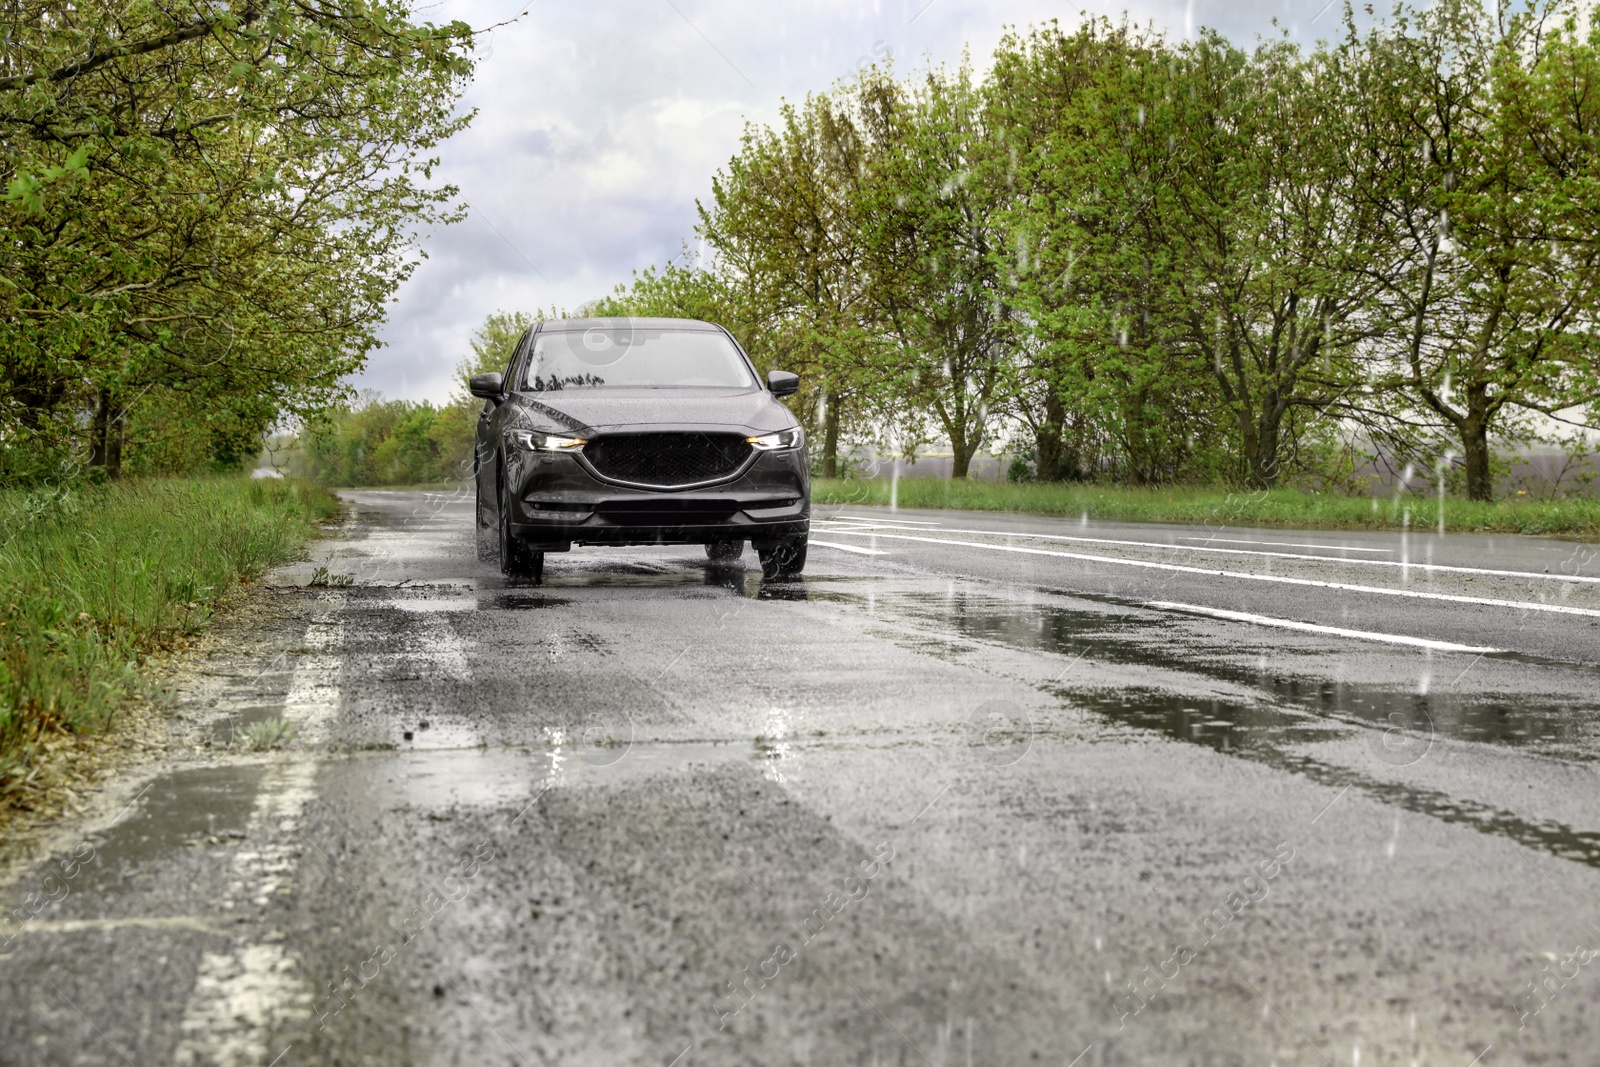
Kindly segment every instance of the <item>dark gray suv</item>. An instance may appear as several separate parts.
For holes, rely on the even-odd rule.
[[[471,379],[471,393],[487,401],[478,421],[475,457],[478,524],[485,535],[496,530],[502,570],[514,577],[540,578],[545,554],[581,545],[704,544],[711,560],[730,562],[740,557],[746,540],[756,548],[765,578],[798,576],[805,564],[810,510],[810,475],[804,433],[792,413],[775,398],[795,393],[798,376],[774,370],[762,384],[750,359],[727,331],[711,323],[684,319],[591,318],[542,321],[523,335],[504,374],[482,374]]]

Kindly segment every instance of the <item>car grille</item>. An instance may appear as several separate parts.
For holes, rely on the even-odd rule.
[[[583,454],[596,471],[606,478],[622,482],[666,488],[705,483],[732,476],[748,459],[751,449],[744,437],[736,434],[680,433],[647,433],[597,436],[584,445]]]

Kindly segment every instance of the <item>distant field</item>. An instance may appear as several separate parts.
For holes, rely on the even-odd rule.
[[[233,584],[298,555],[317,523],[338,515],[339,501],[325,490],[297,480],[219,478],[134,480],[97,488],[0,493],[0,804],[18,801],[32,775],[35,744],[46,733],[99,731],[109,724],[119,704],[140,687],[136,667],[143,654],[204,628],[214,601]]]
[[[1208,487],[1142,489],[1073,484],[1012,484],[921,477],[900,479],[896,488],[886,479],[857,480],[815,479],[814,502],[824,504],[890,504],[892,491],[900,507],[985,510],[1123,521],[1357,529],[1438,529],[1440,504],[1436,497],[1403,496],[1382,500],[1309,493],[1288,489],[1253,491]],[[1448,499],[1442,503],[1446,531],[1600,537],[1600,499],[1537,500],[1517,498],[1487,503]]]

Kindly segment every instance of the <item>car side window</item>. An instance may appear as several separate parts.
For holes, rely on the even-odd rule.
[[[515,348],[503,376],[505,384],[504,388],[508,392],[519,387],[516,375],[521,374],[521,368],[526,365],[526,358],[532,344],[532,339],[536,331],[536,326],[525,331]]]
[[[529,346],[534,330],[531,328],[523,334],[514,347],[512,355],[502,375],[503,383],[503,391],[508,392],[515,388],[513,375],[518,372],[524,361],[523,358]],[[493,401],[485,401],[481,414],[486,416],[494,410],[496,406]]]

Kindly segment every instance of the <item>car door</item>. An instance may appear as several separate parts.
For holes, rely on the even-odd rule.
[[[479,525],[490,526],[498,523],[498,451],[501,421],[495,417],[502,405],[487,399],[478,415],[475,435],[474,470],[477,492]],[[535,331],[531,328],[522,335],[503,374],[505,389],[508,393],[521,364],[521,357]]]

